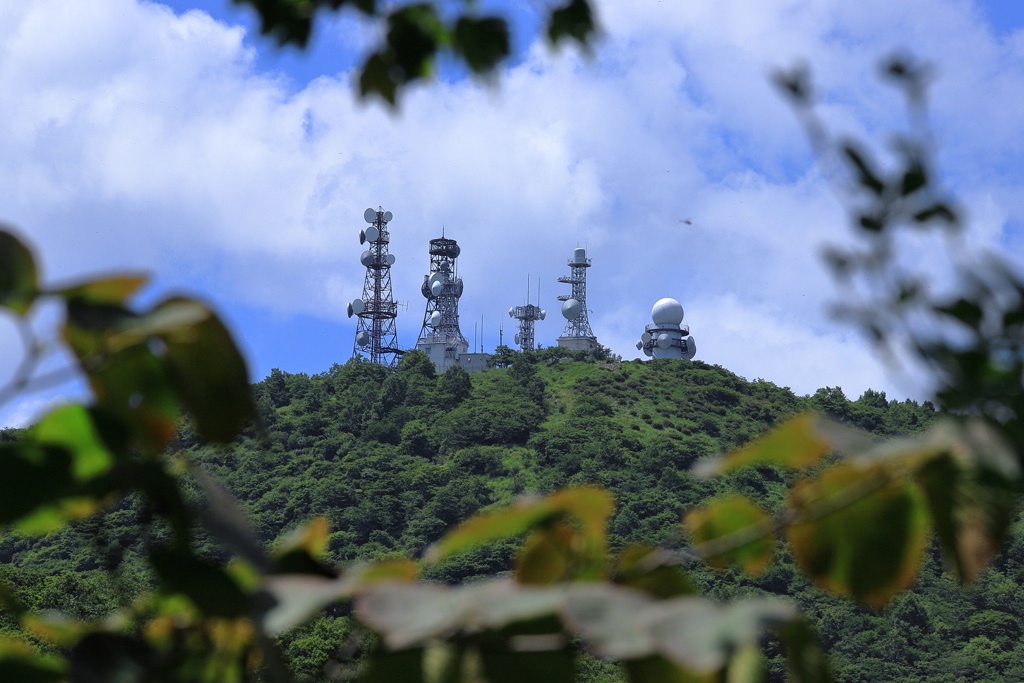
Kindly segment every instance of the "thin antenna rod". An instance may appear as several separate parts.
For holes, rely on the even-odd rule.
[[[530,296],[531,275],[528,272],[528,278],[527,283],[528,287],[527,292],[526,303],[529,304]]]

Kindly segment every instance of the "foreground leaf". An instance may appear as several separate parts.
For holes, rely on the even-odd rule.
[[[5,307],[20,315],[24,315],[30,307],[37,293],[38,287],[36,265],[31,252],[6,226],[0,225],[0,307]]]
[[[863,470],[846,464],[831,468],[816,479],[799,482],[790,493],[790,506],[795,510],[796,520],[787,531],[794,557],[799,565],[819,586],[879,608],[913,582],[928,542],[930,528],[927,501],[919,487],[879,466]]]
[[[682,522],[697,544],[710,553],[702,552],[708,563],[717,568],[723,568],[730,563],[737,563],[747,574],[756,575],[764,571],[773,559],[775,538],[770,517],[754,503],[742,495],[732,494],[717,499],[688,513]],[[730,547],[717,552],[709,552],[723,544]]]

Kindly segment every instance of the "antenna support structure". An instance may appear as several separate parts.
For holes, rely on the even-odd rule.
[[[388,250],[390,238],[387,226],[393,217],[391,212],[380,207],[376,209],[368,208],[364,213],[364,220],[370,225],[359,233],[360,244],[366,244],[368,248],[360,254],[360,263],[366,267],[362,297],[354,300],[346,306],[349,318],[356,314],[358,318],[352,357],[359,356],[386,367],[395,367],[399,356],[406,351],[398,346],[396,327],[397,305],[393,299],[390,268],[395,262],[395,258]]]
[[[597,339],[589,324],[586,294],[586,278],[587,270],[592,264],[592,260],[587,257],[586,249],[577,247],[574,251],[572,258],[568,260],[571,275],[558,278],[558,282],[572,285],[571,294],[557,296],[558,300],[563,302],[561,309],[563,315],[567,320],[566,326],[561,336],[557,338],[558,346],[573,350],[592,350],[598,346]]]
[[[460,331],[458,304],[463,292],[463,282],[457,273],[457,259],[462,251],[455,240],[443,236],[429,241],[430,274],[425,276],[420,292],[427,298],[423,322],[416,344],[416,348],[427,353],[439,374],[454,365],[471,365],[470,358],[466,358],[467,363],[460,362],[463,356],[478,356],[483,354],[467,354],[469,343]]]
[[[684,313],[683,308],[677,300],[670,298],[662,298],[655,303],[651,311],[652,323],[647,325],[641,338],[636,344],[636,348],[648,357],[656,359],[668,358],[683,359],[692,359],[696,353],[696,345],[693,337],[689,335],[689,326],[683,323]]]
[[[534,350],[534,330],[535,322],[539,320],[544,320],[546,316],[546,312],[538,306],[528,303],[521,306],[516,306],[509,309],[509,316],[519,321],[519,331],[514,337],[515,343],[519,346],[522,351],[530,351]]]

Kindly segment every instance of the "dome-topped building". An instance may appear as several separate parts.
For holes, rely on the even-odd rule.
[[[674,298],[662,298],[655,303],[651,310],[652,323],[647,325],[644,333],[635,346],[647,356],[655,358],[680,358],[692,359],[696,352],[696,345],[693,337],[689,335],[689,326],[683,323],[684,313],[682,305]]]

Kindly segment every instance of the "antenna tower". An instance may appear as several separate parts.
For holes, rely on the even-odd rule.
[[[515,343],[524,351],[532,351],[534,347],[534,328],[536,320],[545,320],[546,312],[537,305],[527,303],[521,306],[516,306],[509,309],[509,316],[519,321],[519,331],[514,338]],[[529,285],[527,300],[529,302]]]
[[[421,291],[427,300],[422,326],[417,341],[417,347],[428,352],[440,372],[458,363],[459,356],[468,350],[470,344],[460,331],[459,322],[458,302],[463,293],[463,281],[457,274],[457,259],[461,252],[456,240],[443,237],[430,240],[430,274],[425,276]],[[437,345],[443,347],[443,356],[436,352]]]
[[[348,316],[357,315],[358,319],[353,354],[369,358],[370,362],[389,367],[396,366],[397,358],[405,351],[398,347],[396,328],[397,304],[393,301],[390,269],[396,259],[388,250],[389,239],[388,224],[394,216],[379,206],[376,210],[369,208],[364,212],[364,220],[371,225],[359,233],[360,244],[368,244],[368,248],[360,254],[360,261],[366,268],[362,298],[356,299],[347,306]]]
[[[558,277],[558,282],[572,285],[572,293],[568,295],[560,295],[556,298],[563,303],[561,308],[563,316],[567,319],[566,327],[557,341],[560,346],[576,350],[589,350],[597,347],[597,340],[589,324],[586,296],[586,271],[592,264],[592,260],[587,257],[586,249],[577,247],[574,251],[573,257],[567,261],[571,270],[569,276]]]

